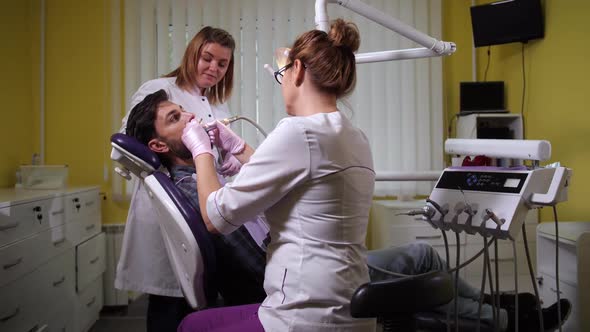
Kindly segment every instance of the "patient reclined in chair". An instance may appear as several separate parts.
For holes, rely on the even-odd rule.
[[[195,309],[218,305],[218,291],[223,299],[223,304],[239,304],[261,302],[265,295],[262,286],[265,258],[265,253],[250,236],[246,228],[229,236],[210,234],[206,229],[198,209],[198,202],[193,182],[183,180],[192,176],[191,167],[173,166],[171,170],[172,178],[165,174],[157,155],[143,144],[139,143],[136,139],[117,132],[111,138],[113,149],[112,158],[125,168],[117,171],[128,179],[131,172],[143,180],[159,218],[159,222],[167,253],[176,277],[190,306]],[[255,232],[260,233],[265,230],[256,223],[248,226]],[[242,259],[243,252],[251,254],[249,259]],[[236,275],[242,276],[239,280],[234,279]]]

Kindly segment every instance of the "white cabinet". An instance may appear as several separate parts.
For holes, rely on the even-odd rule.
[[[0,189],[0,331],[27,331],[45,328],[44,331],[87,331],[97,318],[102,305],[102,275],[104,271],[105,253],[104,234],[100,232],[101,217],[98,187],[56,190]]]
[[[441,231],[414,217],[398,214],[420,208],[424,206],[424,201],[405,201],[382,200],[374,201],[371,210],[370,233],[370,250],[419,242],[430,243],[444,260],[446,255],[443,236]],[[514,290],[514,256],[511,242],[500,240],[498,247],[498,258],[495,257],[493,246],[490,247],[490,257],[492,261],[492,269],[497,259],[499,270],[499,276],[500,290],[505,291]],[[526,259],[522,234],[517,238],[517,257],[518,269],[517,274],[519,291],[532,291],[533,287]],[[479,235],[471,235],[461,232],[459,236],[460,262],[464,262],[479,252],[484,247],[483,238]],[[536,259],[536,228],[538,217],[538,210],[531,210],[527,216],[525,224],[529,249],[534,271]],[[460,275],[468,281],[474,287],[480,288],[483,269],[483,255],[460,271]],[[455,266],[457,246],[456,236],[454,232],[448,230],[447,234],[451,266]]]
[[[495,265],[498,264],[498,272],[499,286],[501,291],[514,291],[517,285],[519,292],[534,292],[531,275],[529,271],[524,244],[523,234],[520,231],[516,241],[516,257],[514,254],[512,242],[508,240],[498,240],[498,258],[495,254],[495,249],[493,244],[489,246],[489,251],[492,270],[492,280],[496,286]],[[533,272],[533,274],[536,268],[536,228],[538,221],[538,210],[531,210],[528,213],[524,223],[526,228],[527,240]],[[465,267],[464,277],[470,284],[475,286],[480,287],[483,274],[483,255]],[[469,259],[479,252],[484,247],[483,238],[479,235],[466,235],[465,257]],[[519,284],[515,285],[515,274]],[[514,267],[516,261],[517,265],[517,272]],[[489,293],[489,286],[487,289]]]
[[[371,210],[370,232],[371,236],[371,244],[370,249],[379,249],[389,247],[394,247],[419,242],[429,243],[439,254],[444,260],[446,255],[443,236],[439,229],[435,229],[426,222],[419,220],[415,217],[399,214],[407,211],[422,208],[425,204],[424,200],[405,201],[385,200],[374,201]],[[447,238],[449,245],[449,249],[450,259],[453,266],[456,259],[457,240],[455,234],[451,232],[447,232]],[[465,233],[459,234],[460,257],[461,261],[464,261]]]
[[[555,224],[551,222],[538,225],[537,232],[537,248],[538,254],[537,259],[538,271],[537,276],[541,298],[546,306],[555,302],[557,298],[556,257],[559,258],[559,290],[561,298],[567,298],[572,304],[572,311],[563,328],[564,331],[590,331],[590,264],[590,222],[559,222],[559,238],[556,242],[555,229]],[[557,257],[556,248],[558,252]]]
[[[458,117],[457,122],[457,130],[456,137],[470,139],[522,139],[523,135],[522,118],[520,114],[514,114],[508,113],[504,114],[486,113],[477,113]]]

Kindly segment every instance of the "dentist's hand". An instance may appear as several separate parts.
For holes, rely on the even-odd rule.
[[[208,132],[211,143],[228,152],[231,154],[236,154],[240,153],[244,150],[245,146],[245,141],[230,129],[229,127],[218,121],[208,124],[208,126],[216,126]]]
[[[238,159],[227,151],[223,159],[223,163],[219,166],[217,168],[217,172],[222,175],[225,176],[233,176],[239,172],[241,168],[242,165]]]
[[[184,144],[191,153],[194,158],[201,154],[206,153],[213,155],[210,139],[207,133],[200,123],[193,119],[186,125],[183,131],[181,139]]]

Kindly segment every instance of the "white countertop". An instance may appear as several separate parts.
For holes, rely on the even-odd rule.
[[[0,208],[1,208],[13,205],[26,203],[43,199],[54,197],[62,196],[69,193],[87,191],[97,189],[99,188],[96,186],[91,186],[87,187],[72,187],[60,189],[54,189],[50,190],[44,189],[32,189],[10,188],[0,188]]]
[[[586,233],[590,233],[590,221],[570,221],[568,222],[558,222],[558,230],[560,238],[574,242],[577,242],[578,238],[582,235]],[[537,230],[539,235],[555,239],[555,222],[545,222],[537,225]]]

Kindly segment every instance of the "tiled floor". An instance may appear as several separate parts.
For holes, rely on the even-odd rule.
[[[126,307],[105,307],[101,313],[100,318],[88,332],[146,332],[146,326],[147,295],[142,295]]]

